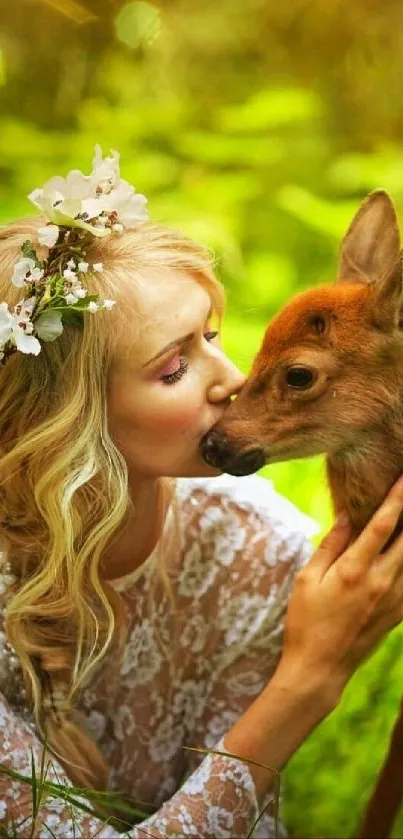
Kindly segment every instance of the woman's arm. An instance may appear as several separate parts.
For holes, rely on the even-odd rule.
[[[387,498],[357,540],[347,548],[351,535],[348,523],[337,522],[306,566],[297,574],[286,619],[284,651],[278,668],[272,680],[225,736],[225,749],[277,769],[284,765],[316,725],[335,708],[347,682],[363,659],[373,650],[384,634],[396,625],[403,618],[403,533],[383,555],[379,553],[393,532],[403,508],[403,478],[392,488]],[[250,769],[259,798],[270,788],[273,779],[266,770],[251,765]]]
[[[284,663],[275,674],[269,684],[254,701],[230,730],[224,738],[224,749],[233,754],[249,758],[274,770],[280,770],[288,761],[311,732],[333,709],[334,705],[329,701],[328,687],[318,673],[318,678],[307,677],[302,670],[289,671],[285,658]],[[248,764],[255,786],[258,799],[262,800],[273,784],[274,774],[252,764]]]

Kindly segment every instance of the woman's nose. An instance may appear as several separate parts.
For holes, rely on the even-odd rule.
[[[219,380],[214,381],[209,389],[208,395],[209,401],[216,403],[231,399],[230,397],[238,394],[242,388],[246,379],[242,372],[230,361],[226,360],[227,362]]]

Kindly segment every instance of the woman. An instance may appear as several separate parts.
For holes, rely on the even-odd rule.
[[[350,547],[348,522],[340,520],[305,567],[312,524],[260,478],[237,479],[220,475],[199,456],[199,443],[243,385],[243,377],[222,352],[212,321],[222,310],[222,292],[203,250],[182,236],[146,223],[143,198],[119,178],[117,154],[103,161],[98,149],[90,177],[71,172],[66,181],[56,178],[30,196],[47,217],[12,224],[1,233],[0,352],[0,439],[3,648],[0,671],[0,762],[30,776],[31,751],[40,762],[42,736],[53,754],[47,778],[150,801],[157,812],[128,830],[130,837],[183,835],[223,837],[246,837],[273,790],[273,770],[281,769],[312,729],[335,707],[353,670],[403,614],[403,538],[378,557],[403,508],[403,485],[398,482],[364,533]],[[48,799],[38,814],[33,835],[73,836],[73,820],[85,836],[113,837],[119,833],[93,816],[75,812],[61,800]],[[28,788],[0,775],[0,817],[21,836],[33,834]],[[254,835],[268,836],[274,828],[270,817],[263,816]],[[186,747],[210,748],[244,758],[186,751]],[[291,590],[284,647],[281,626]]]

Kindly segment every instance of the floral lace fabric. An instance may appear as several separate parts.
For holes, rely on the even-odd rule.
[[[225,734],[266,685],[274,671],[282,644],[282,621],[295,572],[307,559],[311,549],[308,539],[318,528],[274,491],[270,483],[259,477],[235,478],[224,476],[212,479],[177,479],[176,500],[168,515],[162,541],[173,599],[157,579],[158,546],[139,570],[113,583],[124,599],[130,631],[117,676],[111,679],[111,662],[105,661],[83,691],[78,711],[83,725],[91,732],[110,766],[109,788],[151,804],[157,811],[140,823],[127,829],[131,839],[172,836],[221,837],[247,837],[260,813],[248,765],[234,758],[185,751],[184,746],[225,749]],[[13,700],[12,679],[7,675],[8,659],[5,647],[0,669],[0,762],[29,776],[32,750],[38,766],[42,749],[33,725]],[[47,798],[40,812],[34,836],[47,837],[96,836],[105,839],[121,835],[115,828],[56,799]],[[0,774],[0,824],[27,818],[16,835],[30,836],[30,788]],[[268,837],[274,835],[274,819],[266,813],[259,822],[253,836]],[[64,771],[53,762],[57,779],[69,783]]]

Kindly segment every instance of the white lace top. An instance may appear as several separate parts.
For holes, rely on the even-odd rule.
[[[160,586],[155,586],[157,548],[139,570],[114,582],[126,605],[130,631],[117,682],[109,677],[107,661],[83,691],[80,706],[83,724],[91,731],[110,767],[109,788],[153,804],[155,813],[127,831],[131,839],[142,839],[147,836],[247,837],[259,813],[252,779],[246,764],[232,758],[198,754],[183,750],[183,745],[223,749],[222,737],[268,682],[278,659],[282,638],[282,621],[294,574],[307,558],[311,548],[306,537],[317,531],[316,525],[275,492],[270,483],[259,477],[234,478],[226,475],[209,479],[178,479],[176,492],[178,516],[169,510],[164,531],[165,559],[175,603],[175,615],[168,593]],[[13,703],[5,647],[0,676],[0,762],[29,776],[32,750],[39,766],[41,750],[34,728]],[[72,837],[79,828],[82,836],[104,839],[121,835],[116,828],[78,810],[73,817],[70,805],[48,797],[39,813],[35,837]],[[0,774],[0,822],[26,820],[15,835],[30,836],[30,788]],[[273,821],[265,814],[253,836],[273,836]],[[57,778],[67,780],[62,768],[57,769]]]

